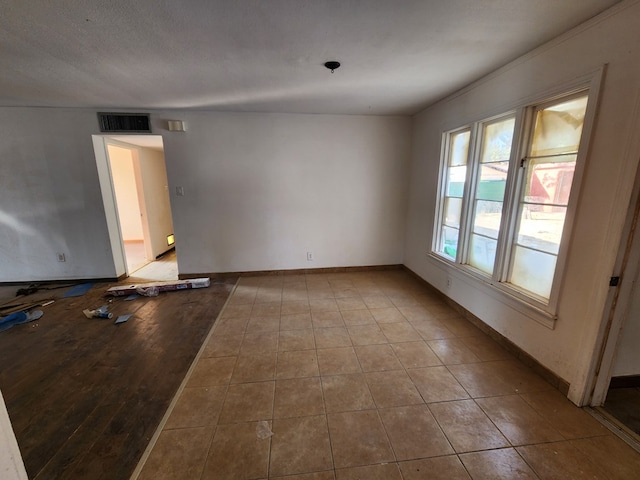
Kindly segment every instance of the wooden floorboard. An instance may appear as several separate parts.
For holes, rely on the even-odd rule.
[[[0,334],[0,385],[30,479],[128,479],[135,467],[234,285],[235,277],[213,282],[209,288],[164,293],[154,298],[143,297],[128,302],[121,298],[113,298],[109,309],[115,315],[134,313],[133,317],[124,324],[114,325],[112,320],[86,319],[81,310],[88,308],[96,308],[108,302],[104,294],[112,284],[98,284],[82,297],[58,298],[55,303],[42,309],[45,313],[42,318],[29,324],[18,325]]]

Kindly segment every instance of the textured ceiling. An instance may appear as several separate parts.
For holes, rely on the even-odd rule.
[[[148,109],[166,108],[250,111],[365,114],[411,114],[612,6],[617,0],[178,0],[171,2],[164,0],[3,0],[0,10],[0,106],[57,106]],[[336,59],[344,65],[332,75],[322,63]]]

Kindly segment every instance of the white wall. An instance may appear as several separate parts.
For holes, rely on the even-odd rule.
[[[640,22],[640,6],[635,2],[623,2],[619,8],[612,9],[585,28],[579,28],[525,56],[456,95],[429,108],[416,117],[414,122],[410,193],[405,264],[527,352],[562,378],[571,383],[570,398],[577,403],[583,401],[591,359],[594,355],[605,301],[633,183],[639,152],[628,150],[640,125],[634,125],[634,111],[640,84],[640,44],[637,27]],[[452,273],[427,256],[430,247],[434,220],[441,136],[444,130],[505,111],[600,68],[604,64],[608,64],[595,131],[586,168],[559,305],[558,318],[554,331],[540,324],[494,297],[484,295],[476,282],[455,278],[451,289],[446,290],[446,277]]]
[[[98,130],[96,112],[72,109],[0,108],[0,218],[0,282],[113,277],[115,272],[107,230],[91,135]],[[66,262],[57,262],[57,252],[66,254]]]
[[[108,145],[109,157],[114,191],[118,208],[118,214],[123,241],[143,241],[144,239],[136,179],[134,168],[132,150],[114,145]]]
[[[153,133],[163,135],[170,191],[175,193],[175,186],[184,186],[185,197],[171,196],[180,273],[190,273],[390,264],[402,263],[406,208],[406,190],[411,130],[409,117],[393,117],[193,112],[152,112]],[[96,110],[72,109],[0,108],[0,245],[0,282],[112,277],[116,274],[98,178],[92,135],[99,134]],[[184,119],[187,123],[187,133],[166,131],[166,119]],[[312,250],[316,256],[315,262],[306,262],[306,252]],[[56,252],[66,253],[67,262],[57,262]]]
[[[138,159],[146,213],[149,231],[149,240],[151,244],[152,259],[172,248],[167,245],[167,236],[173,233],[173,224],[164,154],[160,151],[148,148],[138,148]]]
[[[376,117],[284,114],[212,113],[190,112],[178,117],[186,122],[186,133],[173,132],[163,136],[171,192],[178,186],[184,187],[184,197],[171,196],[180,273],[195,273],[395,264],[402,263],[406,207],[407,168],[410,144],[410,119],[402,117]],[[314,251],[314,262],[306,261],[306,251]]]

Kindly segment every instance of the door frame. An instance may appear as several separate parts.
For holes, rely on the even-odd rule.
[[[618,286],[610,289],[604,311],[602,341],[599,351],[590,391],[589,406],[600,406],[604,404],[610,383],[618,346],[637,282],[640,264],[640,237],[638,231],[640,216],[640,176],[636,175],[634,190],[630,204],[618,256],[614,270],[614,277],[619,277]]]
[[[100,187],[102,196],[110,243],[116,277],[123,278],[129,276],[122,233],[109,158],[108,148],[109,144],[129,149],[133,152],[134,168],[142,218],[142,226],[145,239],[145,250],[149,259],[151,250],[147,212],[144,204],[144,200],[140,201],[140,194],[143,194],[143,188],[139,165],[136,168],[136,161],[140,146],[113,139],[113,135],[92,135],[93,142]],[[161,137],[163,136],[156,134],[152,136]]]
[[[625,149],[624,157],[636,163],[633,191],[627,209],[627,213],[618,248],[618,252],[611,277],[619,277],[618,285],[610,287],[605,305],[597,342],[598,348],[593,356],[589,372],[588,387],[584,394],[581,404],[595,407],[603,405],[609,388],[618,345],[640,272],[640,164],[637,160],[640,156],[640,135],[629,135],[630,140]],[[636,93],[634,110],[630,124],[630,131],[640,131],[640,88]]]

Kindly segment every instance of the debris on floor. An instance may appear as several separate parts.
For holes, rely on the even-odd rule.
[[[108,312],[108,305],[104,305],[99,308],[94,310],[87,309],[83,310],[84,315],[88,318],[92,318],[109,319],[113,318],[113,313]]]
[[[31,294],[36,293],[41,290],[55,290],[57,289],[73,287],[75,284],[71,284],[51,285],[45,284],[45,285],[38,283],[33,283],[25,287],[23,287],[17,290],[16,296],[26,296]]]
[[[139,286],[136,290],[137,294],[142,296],[151,297],[155,297],[159,295],[160,291],[158,287],[156,286],[149,286],[145,287]]]
[[[17,290],[16,295],[17,296],[30,295],[39,291],[40,287],[36,284],[32,284],[27,287],[21,288]]]
[[[162,282],[154,282],[150,283],[121,286],[115,286],[108,289],[106,293],[107,295],[118,296],[123,296],[137,293],[147,296],[156,296],[152,294],[155,293],[157,287],[157,293],[168,291],[173,291],[187,289],[204,288],[210,286],[210,278],[197,278],[195,279],[191,279]]]
[[[40,310],[33,311],[23,311],[15,312],[10,314],[5,317],[0,318],[0,332],[8,329],[16,325],[30,322],[38,319],[43,316],[44,312]]]
[[[0,305],[0,316],[7,315],[14,313],[23,311],[27,311],[32,308],[37,307],[49,305],[55,301],[50,298],[32,302],[26,302],[14,304],[6,304]]]
[[[126,322],[132,315],[133,314],[124,314],[126,315],[122,315],[118,316],[114,323],[114,324],[118,324]]]
[[[88,292],[94,285],[94,283],[84,283],[76,285],[66,292],[63,296],[63,298],[76,297],[81,296]]]
[[[274,435],[274,434],[270,427],[268,422],[266,421],[259,421],[256,427],[256,434],[257,438],[261,440],[266,439]]]

